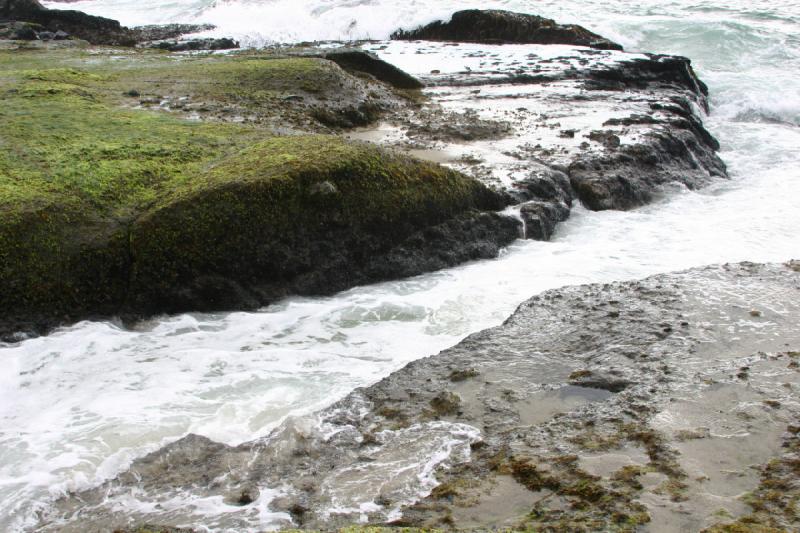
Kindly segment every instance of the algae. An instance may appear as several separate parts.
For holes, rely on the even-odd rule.
[[[0,123],[0,308],[13,310],[4,327],[10,329],[89,316],[128,313],[135,315],[188,310],[252,308],[291,292],[312,293],[337,291],[380,274],[348,275],[353,263],[363,263],[418,231],[472,209],[502,208],[498,197],[476,181],[449,169],[334,136],[306,134],[330,130],[314,118],[323,109],[333,114],[337,127],[375,118],[392,94],[389,86],[352,76],[327,59],[259,54],[177,56],[159,52],[97,49],[0,51]],[[345,273],[326,285],[324,269]],[[236,118],[243,113],[249,117],[246,125]],[[206,120],[187,120],[192,113]]]

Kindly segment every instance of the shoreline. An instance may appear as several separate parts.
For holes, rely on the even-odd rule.
[[[370,524],[430,528],[573,528],[669,531],[676,520],[691,530],[720,527],[729,522],[779,528],[796,526],[798,518],[785,503],[798,495],[790,480],[799,442],[795,443],[800,410],[798,402],[800,342],[800,262],[765,265],[746,263],[698,268],[636,281],[568,287],[547,291],[524,302],[503,325],[470,335],[456,346],[410,364],[373,385],[354,392],[315,416],[287,421],[266,438],[232,448],[193,434],[135,462],[129,471],[99,487],[62,499],[51,519],[63,513],[79,521],[77,527],[121,527],[112,502],[135,490],[152,506],[177,490],[203,498],[244,499],[237,520],[246,520],[248,505],[264,505],[258,488],[281,486],[283,495],[268,505],[307,530],[345,527],[366,517]],[[435,466],[433,486],[422,473],[390,482],[382,468],[404,469],[409,461]],[[186,524],[192,514],[167,507],[164,511]],[[157,511],[137,520],[169,526]],[[775,483],[784,483],[779,499],[769,493]],[[74,522],[59,523],[60,531],[69,531]],[[218,479],[211,487],[202,479]]]

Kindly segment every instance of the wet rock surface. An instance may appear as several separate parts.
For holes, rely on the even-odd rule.
[[[413,30],[399,30],[392,34],[392,39],[403,40],[419,40],[473,42],[491,44],[511,43],[530,44],[560,44],[584,46],[600,49],[622,50],[622,46],[577,25],[561,25],[553,20],[538,16],[499,10],[483,10],[473,9],[459,11],[453,14],[449,21],[438,21]]]
[[[631,282],[570,287],[548,291],[527,301],[501,326],[473,334],[455,347],[409,365],[372,386],[354,392],[315,417],[289,419],[268,437],[232,448],[193,434],[137,461],[126,472],[96,489],[65,497],[41,522],[42,530],[81,531],[154,523],[172,526],[203,521],[201,502],[228,501],[229,511],[204,527],[256,527],[263,513],[306,528],[330,529],[360,520],[397,525],[485,528],[515,527],[571,530],[700,529],[732,521],[792,530],[800,524],[800,518],[787,502],[799,495],[796,480],[799,370],[800,320],[800,263],[780,265],[742,264],[708,267]]]
[[[71,37],[85,40],[92,44],[120,46],[132,46],[137,45],[160,48],[172,51],[217,50],[238,48],[238,43],[229,38],[215,38],[177,39],[184,35],[210,30],[215,27],[207,24],[177,24],[151,25],[132,28],[124,27],[116,20],[90,15],[80,11],[61,9],[48,9],[37,0],[0,0],[0,39],[21,40],[25,41],[36,40],[48,41],[53,40],[63,40]],[[13,26],[13,32],[6,29],[9,24]]]
[[[718,154],[719,144],[705,128],[701,117],[707,108],[707,87],[695,74],[687,58],[557,45],[477,45],[466,43],[394,43],[365,45],[384,59],[412,73],[424,83],[427,99],[417,108],[404,109],[390,117],[378,128],[358,133],[356,137],[389,144],[469,173],[489,184],[504,189],[519,203],[518,216],[531,225],[526,237],[547,241],[578,203],[591,210],[632,209],[657,200],[666,187],[678,185],[694,190],[728,174]]]
[[[54,33],[61,31],[67,34],[98,44],[123,45],[131,45],[135,43],[135,39],[127,28],[122,27],[119,22],[111,19],[89,15],[79,11],[47,9],[37,0],[1,0],[0,5],[0,21],[17,21],[38,24],[48,31]]]
[[[175,39],[187,34],[198,33],[215,29],[215,26],[210,24],[166,24],[162,25],[152,25],[138,26],[131,29],[136,32],[138,40],[145,42]]]
[[[229,50],[239,48],[239,43],[229,38],[196,38],[198,39],[174,40],[169,40],[147,43],[148,47],[175,52],[206,50]]]
[[[519,235],[521,223],[513,217],[494,213],[505,208],[511,199],[460,173],[363,143],[349,143],[335,135],[310,137],[302,132],[329,133],[369,124],[396,108],[413,106],[411,97],[371,74],[355,75],[319,55],[291,56],[270,52],[229,55],[168,56],[147,50],[96,49],[91,67],[84,70],[81,57],[70,50],[41,49],[27,62],[8,52],[3,61],[25,63],[1,82],[9,96],[3,106],[4,142],[20,148],[19,172],[30,170],[29,154],[47,158],[75,152],[102,186],[125,188],[132,166],[149,170],[132,174],[144,180],[141,186],[105,196],[106,206],[86,205],[64,214],[77,200],[72,186],[40,203],[7,201],[0,227],[0,308],[0,336],[11,343],[78,319],[119,317],[128,323],[163,312],[254,309],[292,294],[311,295],[329,294],[361,284],[415,275],[472,260],[493,258]],[[170,178],[191,172],[191,188],[162,187],[158,180]],[[72,183],[60,177],[72,167],[60,160],[48,176],[50,185]],[[378,59],[361,52],[374,72],[401,72]],[[48,137],[73,128],[74,121],[90,125],[65,139]],[[36,172],[26,186],[30,199],[39,194]],[[98,140],[118,143],[119,151],[97,150]],[[4,174],[1,186],[16,192],[16,182]],[[58,216],[70,216],[70,224],[50,223]],[[139,202],[141,192],[159,197]],[[77,68],[50,69],[53,63]],[[136,151],[143,141],[154,148]],[[31,133],[45,124],[47,134]],[[130,107],[159,111],[158,116]]]

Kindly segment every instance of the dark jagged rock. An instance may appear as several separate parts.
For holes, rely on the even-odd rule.
[[[29,22],[39,24],[49,31],[54,33],[60,31],[79,38],[84,39],[94,44],[122,45],[129,46],[135,44],[136,40],[131,31],[121,26],[118,21],[86,14],[80,11],[47,9],[37,0],[0,0],[0,20],[12,20]]]
[[[439,47],[446,58],[459,57],[472,68],[443,74],[438,70],[420,77],[428,85],[443,89],[445,109],[452,109],[456,99],[471,111],[475,124],[505,122],[505,132],[523,132],[516,148],[502,152],[515,160],[502,170],[485,166],[480,158],[463,157],[458,168],[508,184],[508,191],[521,203],[534,201],[525,211],[531,222],[530,237],[545,238],[553,233],[552,225],[565,219],[562,205],[571,206],[573,196],[591,210],[636,208],[649,202],[668,184],[673,183],[696,189],[727,175],[726,167],[718,155],[719,143],[704,126],[697,108],[707,110],[708,89],[693,70],[689,58],[649,54],[631,54],[610,50],[564,49],[556,58],[532,45],[527,52],[509,51],[506,61],[498,60],[506,54],[500,46],[491,50],[428,44],[426,54]],[[430,104],[406,121],[406,134],[417,148],[421,143],[435,151],[448,142],[448,151],[457,152],[474,137],[441,134],[450,130],[459,130],[458,122]],[[594,123],[595,109],[606,109],[611,116]],[[578,127],[564,128],[563,119]],[[476,67],[475,58],[486,58]],[[501,112],[492,108],[499,103]]]
[[[568,176],[563,172],[553,169],[547,169],[543,172],[537,173],[526,179],[515,183],[513,194],[521,203],[533,199],[562,203],[571,208],[574,194],[572,190]]]
[[[367,73],[379,80],[401,89],[420,89],[425,86],[417,79],[387,62],[380,59],[375,55],[361,50],[354,50],[344,48],[325,53],[324,58],[334,62],[346,70]]]
[[[525,237],[531,239],[545,241],[550,240],[555,230],[557,224],[568,219],[570,215],[570,209],[566,204],[559,202],[550,202],[534,201],[523,204],[520,209],[520,215],[525,225]]]
[[[524,302],[504,324],[469,336],[454,347],[413,362],[371,386],[357,390],[313,417],[287,420],[268,437],[232,447],[193,434],[133,462],[130,469],[98,487],[62,498],[42,519],[42,531],[77,532],[154,523],[169,527],[201,519],[190,506],[161,506],[177,497],[236,499],[258,487],[281,489],[269,507],[290,517],[281,527],[333,530],[366,518],[370,524],[382,524],[391,518],[396,526],[477,530],[513,529],[532,530],[629,530],[657,519],[694,532],[720,519],[720,508],[781,530],[795,530],[799,524],[796,513],[781,511],[796,494],[799,408],[795,400],[800,378],[796,368],[800,352],[786,352],[800,344],[800,301],[797,297],[800,262],[783,265],[740,264],[709,267],[633,281],[568,287],[547,291]],[[240,529],[258,528],[258,513],[249,514],[246,506],[226,511],[226,525]],[[777,310],[760,318],[746,312],[767,290]],[[748,517],[737,495],[758,488],[748,503],[757,513]],[[120,512],[120,504],[135,495],[145,505]],[[747,364],[749,380],[745,384],[732,373]],[[431,469],[435,469],[436,483],[427,485]],[[762,464],[761,481],[752,464]],[[520,505],[504,504],[511,497]]]
[[[622,50],[622,46],[598,35],[578,25],[561,25],[552,20],[538,16],[499,10],[479,10],[473,9],[455,12],[449,22],[438,21],[414,30],[399,30],[392,34],[391,38],[397,40],[422,40],[472,42],[492,44],[511,43],[534,44],[561,44],[592,47],[597,49]]]
[[[697,136],[688,123],[686,128],[672,128],[648,135],[648,141],[618,148],[614,152],[596,157],[581,157],[569,167],[569,175],[572,187],[582,204],[592,210],[629,209],[649,203],[660,186],[670,183],[680,183],[691,189],[702,187],[715,178],[723,178],[727,176],[725,165],[716,154],[713,145],[703,144],[704,136]]]
[[[148,44],[148,47],[176,52],[204,50],[227,50],[240,48],[239,42],[229,38],[204,38],[200,39],[193,39],[173,41],[168,40]]]
[[[183,35],[207,31],[215,29],[215,26],[210,24],[167,24],[163,25],[152,25],[138,26],[131,29],[137,36],[137,40],[144,42],[168,40],[177,38]]]
[[[586,87],[590,89],[611,90],[622,90],[628,88],[643,88],[650,85],[657,84],[680,87],[698,95],[708,96],[708,87],[697,77],[691,65],[690,59],[684,57],[653,54],[646,54],[646,58],[634,58],[619,64],[614,68],[604,68],[591,70],[588,75],[592,82],[586,82]]]

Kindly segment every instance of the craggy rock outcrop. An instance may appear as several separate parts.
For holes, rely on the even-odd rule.
[[[526,44],[560,44],[591,47],[598,49],[622,50],[622,46],[577,25],[561,25],[552,20],[538,16],[499,10],[482,10],[472,9],[455,12],[449,22],[440,21],[412,30],[397,30],[390,38],[398,40],[421,40],[471,42],[491,44],[513,43]]]
[[[121,26],[119,22],[106,18],[89,15],[79,11],[46,9],[38,0],[0,0],[0,21],[5,20],[23,21],[40,25],[47,30],[54,33],[61,31],[65,33],[88,41],[94,44],[125,45],[130,46],[135,44],[136,40],[130,30]]]
[[[405,138],[392,134],[378,140],[409,149],[443,153],[452,158],[450,165],[508,191],[519,204],[519,216],[526,225],[526,237],[545,241],[553,235],[558,223],[567,219],[575,200],[590,210],[631,209],[649,203],[673,183],[695,190],[728,175],[718,154],[719,144],[703,125],[701,114],[707,110],[708,89],[692,70],[691,61],[682,57],[536,45],[511,50],[502,46],[460,44],[456,47],[445,44],[399,42],[374,48],[409,69],[420,63],[425,65],[414,72],[426,86],[430,101],[423,108],[400,111]]]
[[[183,35],[213,29],[213,25],[179,24],[155,25],[132,28],[124,27],[117,21],[73,10],[47,9],[37,0],[0,0],[0,24],[4,21],[12,21],[12,32],[0,25],[0,39],[25,40],[47,40],[74,38],[83,39],[93,44],[131,46],[138,45],[174,51],[201,50],[217,50],[238,48],[238,43],[229,38],[211,38],[175,40]]]
[[[491,258],[519,235],[517,221],[487,211],[502,209],[504,199],[470,178],[434,165],[391,154],[366,145],[344,143],[336,138],[290,137],[262,142],[214,165],[209,172],[194,177],[192,183],[160,198],[156,205],[125,224],[97,213],[67,212],[63,200],[7,214],[0,226],[2,288],[3,328],[7,331],[24,326],[46,326],[67,317],[119,314],[145,315],[172,312],[255,308],[290,294],[327,294],[359,284],[418,274],[469,260]]]
[[[152,25],[138,26],[131,29],[137,34],[137,40],[143,42],[161,41],[166,40],[175,39],[187,34],[196,33],[215,29],[215,26],[210,24],[166,24],[162,25]]]
[[[139,460],[117,478],[94,489],[65,497],[42,520],[43,529],[64,532],[129,527],[140,522],[170,525],[199,523],[221,529],[258,529],[265,508],[284,513],[285,526],[330,530],[359,520],[403,526],[572,531],[636,531],[640,526],[695,531],[731,520],[745,526],[796,530],[800,520],[791,502],[798,498],[800,351],[800,261],[779,265],[742,264],[708,267],[631,282],[568,287],[545,292],[528,300],[502,325],[472,335],[453,348],[412,363],[374,385],[358,390],[316,416],[288,420],[268,437],[232,448],[192,434]],[[211,522],[185,501],[224,501],[229,507]]]
[[[239,48],[239,43],[229,38],[196,38],[198,39],[174,40],[168,40],[148,43],[144,46],[175,52],[206,50],[229,50]]]
[[[74,53],[62,50],[0,55],[5,70],[0,85],[2,94],[0,143],[10,148],[0,154],[0,333],[39,331],[81,318],[119,316],[134,318],[155,313],[197,310],[251,309],[289,294],[325,294],[369,282],[422,273],[473,259],[493,257],[519,234],[519,221],[493,212],[505,208],[507,198],[459,172],[373,146],[328,135],[299,135],[300,131],[330,131],[327,127],[369,123],[389,107],[404,104],[384,83],[352,76],[331,61],[310,57],[200,57],[171,62],[155,52],[136,52],[133,66],[120,60],[120,50],[105,65],[99,53],[90,70],[29,68]],[[149,101],[162,112],[124,109],[131,100],[142,106]],[[247,116],[249,124],[243,126],[231,113]],[[209,120],[182,121],[183,113]]]

